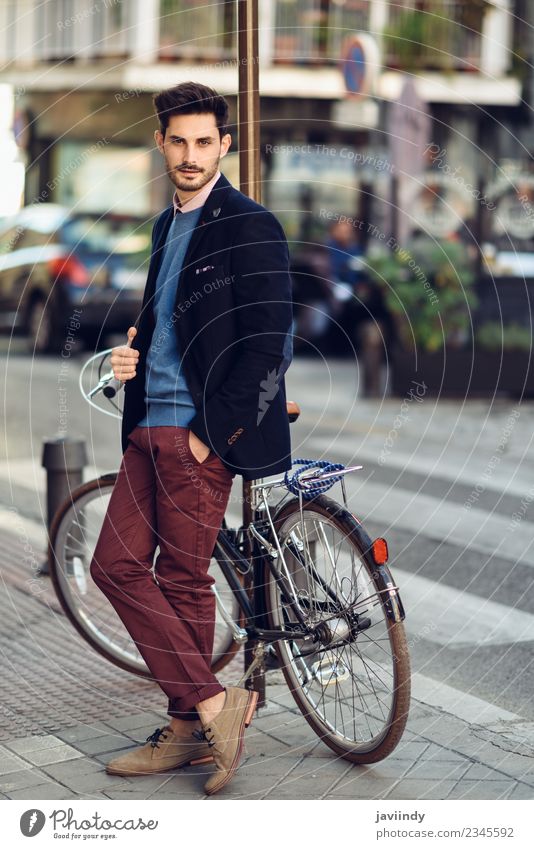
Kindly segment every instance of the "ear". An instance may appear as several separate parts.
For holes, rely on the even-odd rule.
[[[159,129],[154,132],[154,138],[157,146],[161,153],[163,153],[164,140],[164,136]]]
[[[232,138],[230,134],[226,133],[221,139],[221,151],[220,156],[221,158],[225,156],[231,146]]]

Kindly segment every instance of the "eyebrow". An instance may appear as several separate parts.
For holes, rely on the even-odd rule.
[[[213,140],[213,136],[209,135],[201,137],[200,137],[196,139],[196,141],[200,141],[207,140],[211,141]],[[171,134],[170,133],[169,138],[173,140],[185,140],[185,138],[181,136]]]

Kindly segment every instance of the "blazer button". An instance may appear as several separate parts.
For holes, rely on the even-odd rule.
[[[236,430],[232,436],[228,438],[227,443],[228,444],[233,444],[242,433],[243,433],[244,429],[241,427]]]

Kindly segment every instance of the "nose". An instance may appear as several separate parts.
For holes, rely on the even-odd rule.
[[[193,143],[187,143],[186,147],[184,164],[196,167],[195,155],[195,151]]]

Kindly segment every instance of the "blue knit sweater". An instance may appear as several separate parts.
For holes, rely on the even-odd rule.
[[[173,314],[179,277],[189,242],[200,215],[201,207],[189,212],[177,212],[169,229],[160,268],[157,279],[153,305],[155,318],[155,326],[146,362],[145,401],[148,406],[148,411],[138,424],[142,426],[187,426],[195,414],[195,408],[182,371],[175,324],[180,314]]]

